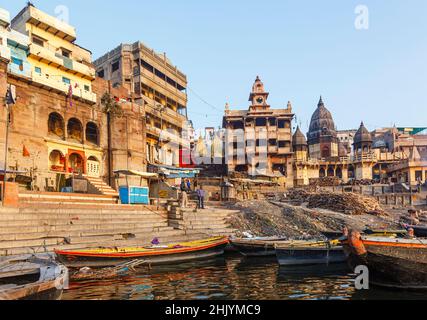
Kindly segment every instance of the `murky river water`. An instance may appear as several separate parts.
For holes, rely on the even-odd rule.
[[[317,266],[297,268],[280,268],[274,260],[245,259],[239,256],[228,256],[209,261],[166,267],[158,267],[150,271],[145,271],[135,276],[105,281],[76,283],[72,284],[70,289],[64,294],[63,299],[70,300],[176,300],[205,300],[210,299],[231,300],[235,299],[276,300],[328,300],[332,299],[345,300],[394,299],[402,300],[406,299],[427,299],[427,293],[415,293],[373,289],[363,292],[355,290],[353,282],[354,278],[345,265],[335,265],[328,267],[321,267]]]

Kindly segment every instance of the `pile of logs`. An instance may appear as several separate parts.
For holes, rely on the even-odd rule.
[[[309,208],[319,208],[344,213],[350,215],[361,215],[368,214],[380,216],[381,215],[386,215],[379,203],[375,198],[363,196],[363,195],[352,193],[340,193],[324,192],[314,193],[303,190],[294,190],[289,192],[288,197],[291,201],[298,204],[307,203]]]
[[[339,178],[335,177],[325,177],[321,178],[315,179],[310,179],[310,186],[319,187],[340,186],[339,185],[341,184],[341,180]]]

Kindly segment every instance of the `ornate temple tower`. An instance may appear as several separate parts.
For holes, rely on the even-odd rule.
[[[308,146],[306,138],[298,126],[294,135],[293,136],[293,143],[294,159],[297,161],[307,161],[308,159]]]
[[[368,179],[368,180],[372,179],[373,171],[373,166],[375,165],[376,161],[375,157],[372,151],[372,145],[373,141],[371,133],[367,129],[362,121],[359,129],[356,134],[354,140],[354,156],[355,178],[358,180]]]
[[[325,106],[325,105],[321,96],[317,108],[312,117],[308,134],[307,133],[310,158],[317,159],[338,157],[339,153],[337,132],[333,118],[329,110]]]

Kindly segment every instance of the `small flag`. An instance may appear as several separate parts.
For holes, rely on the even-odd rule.
[[[73,93],[72,85],[70,84],[68,93],[68,97],[70,105],[71,108],[73,105],[72,97]]]
[[[23,157],[30,157],[30,153],[24,144],[23,149]]]

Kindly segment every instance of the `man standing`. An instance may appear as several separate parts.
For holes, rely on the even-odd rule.
[[[180,188],[181,194],[181,208],[188,208],[188,197],[186,187],[185,181],[186,180],[182,179]]]
[[[201,209],[205,209],[204,205],[205,195],[205,191],[204,191],[202,186],[201,185],[197,191],[198,203],[198,208]]]

